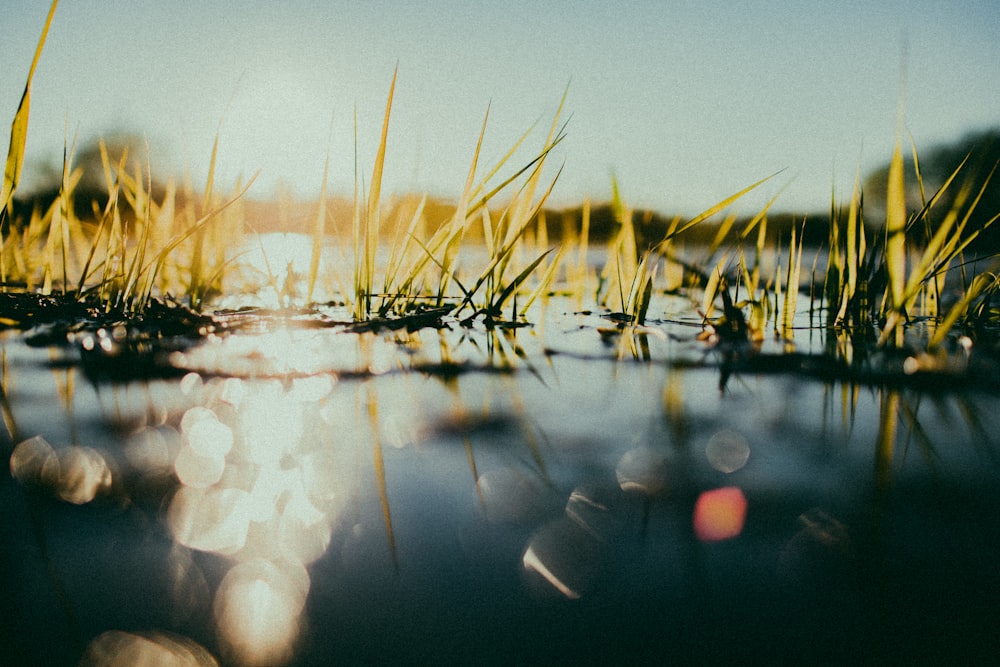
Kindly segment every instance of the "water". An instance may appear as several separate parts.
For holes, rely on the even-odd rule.
[[[2,647],[6,664],[131,664],[170,657],[182,664],[482,663],[735,662],[791,663],[984,659],[997,651],[1000,579],[994,556],[1000,540],[996,396],[980,391],[925,392],[815,380],[796,373],[735,373],[720,390],[720,358],[670,313],[657,313],[643,336],[603,332],[608,320],[575,312],[570,300],[552,299],[528,328],[488,331],[480,327],[353,335],[273,318],[255,331],[207,342],[173,359],[187,373],[178,379],[95,385],[76,367],[74,350],[28,348],[17,334],[3,336],[4,451],[12,463],[0,480]],[[799,351],[820,346],[798,331]]]

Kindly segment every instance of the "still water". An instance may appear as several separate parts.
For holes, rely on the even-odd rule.
[[[926,392],[811,379],[790,373],[736,373],[721,388],[719,358],[680,320],[654,320],[644,332],[607,332],[607,321],[555,299],[540,307],[535,326],[508,330],[461,327],[361,334],[306,327],[297,319],[272,316],[255,329],[209,341],[173,358],[178,377],[120,384],[91,383],[77,364],[77,348],[31,348],[15,333],[1,338],[5,468],[0,481],[0,647],[3,664],[198,665],[685,663],[947,662],[995,656],[1000,615],[1000,491],[997,396],[972,390]]]

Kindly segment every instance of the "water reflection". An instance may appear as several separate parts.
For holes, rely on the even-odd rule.
[[[694,508],[693,525],[695,534],[702,542],[714,542],[735,538],[742,533],[747,514],[748,502],[740,487],[731,486],[705,491],[699,495]]]
[[[727,474],[738,471],[746,465],[750,456],[750,448],[745,437],[740,432],[726,429],[719,431],[712,435],[705,447],[705,455],[712,467],[719,471]]]
[[[95,449],[78,446],[67,447],[56,450],[42,436],[35,436],[16,445],[10,459],[10,469],[13,477],[23,484],[40,486],[50,489],[63,500],[72,504],[81,505],[91,502],[100,494],[108,492],[112,484],[112,472],[103,455]]]
[[[568,517],[561,517],[539,528],[533,535],[522,557],[522,565],[529,576],[529,584],[543,582],[567,599],[576,600],[589,591],[600,571],[601,543],[592,533]]]
[[[176,541],[189,548],[226,556],[234,562],[215,594],[214,613],[220,642],[227,653],[242,664],[278,665],[291,658],[300,633],[302,608],[310,587],[306,567],[326,552],[345,492],[345,484],[338,484],[331,439],[326,437],[321,407],[335,385],[328,377],[306,377],[283,383],[277,380],[253,381],[230,378],[204,384],[196,405],[185,411],[178,424],[182,443],[173,466],[181,486],[173,496],[166,517]]]
[[[133,633],[115,630],[103,633],[90,643],[80,662],[80,667],[217,667],[218,663],[213,656],[198,644],[186,638],[162,632]]]
[[[86,505],[108,496],[119,513],[147,511],[142,526],[103,555],[144,543],[158,519],[166,523],[172,543],[157,554],[155,573],[169,594],[148,603],[170,608],[147,625],[165,632],[103,632],[111,627],[133,629],[114,617],[94,632],[84,664],[115,664],[112,654],[136,664],[280,664],[369,655],[343,646],[391,642],[397,651],[436,636],[433,625],[461,616],[471,636],[490,646],[493,623],[541,634],[531,623],[548,618],[582,646],[588,632],[570,627],[574,619],[587,629],[633,624],[636,637],[681,626],[700,641],[720,626],[719,608],[766,609],[765,618],[804,633],[813,629],[784,608],[786,591],[861,591],[858,571],[873,560],[910,562],[913,545],[937,543],[945,509],[915,505],[931,478],[945,498],[968,481],[994,491],[996,419],[989,396],[947,394],[932,402],[920,393],[743,371],[724,395],[717,391],[715,369],[658,364],[655,357],[662,336],[650,336],[622,361],[616,349],[596,357],[546,354],[531,330],[481,329],[349,334],[289,327],[213,340],[177,358],[191,373],[169,385],[84,388],[62,405],[68,420],[82,419],[76,436],[27,409],[35,396],[18,391],[4,374],[5,414],[11,437],[10,476],[23,488],[43,488],[64,505]],[[978,560],[995,539],[945,531],[960,547],[978,549],[971,567],[989,582]],[[971,514],[991,526],[990,501],[972,499]],[[78,582],[66,599],[81,606],[86,585]],[[954,563],[924,559],[935,574]],[[196,635],[214,655],[194,642],[165,630]],[[62,368],[55,377],[65,389],[71,379]],[[95,437],[94,422],[115,424]],[[683,607],[708,628],[684,620]],[[76,577],[86,583],[86,565],[76,565]],[[906,455],[915,441],[922,456]],[[925,509],[938,524],[924,525]],[[869,604],[859,592],[851,603]]]

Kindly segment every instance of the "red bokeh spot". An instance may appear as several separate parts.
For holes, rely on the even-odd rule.
[[[703,492],[696,502],[693,518],[694,529],[699,541],[720,541],[738,536],[743,530],[747,509],[747,500],[739,487],[731,486]]]

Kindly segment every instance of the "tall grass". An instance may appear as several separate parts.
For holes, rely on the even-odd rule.
[[[803,248],[801,238],[796,244],[796,234],[794,225],[791,230],[785,280],[786,288],[782,309],[781,322],[779,332],[783,338],[790,341],[794,338],[793,330],[795,317],[797,310],[797,300],[800,288],[802,253]]]
[[[221,277],[232,259],[231,244],[242,228],[238,213],[229,210],[249,188],[252,180],[235,192],[231,199],[214,201],[203,214],[194,205],[177,209],[177,189],[170,181],[161,200],[155,201],[151,192],[152,181],[147,165],[145,173],[129,174],[125,152],[113,162],[102,144],[107,202],[96,212],[94,223],[82,221],[75,212],[74,190],[81,177],[81,170],[73,168],[71,151],[64,160],[62,182],[57,199],[45,212],[35,210],[26,224],[13,220],[4,246],[0,251],[8,268],[5,284],[47,294],[60,293],[79,300],[97,300],[106,312],[115,311],[138,316],[156,294],[171,294],[187,300],[192,307],[199,308],[210,291],[222,289]]]
[[[964,254],[1000,217],[998,213],[976,228],[969,223],[995,172],[995,166],[974,193],[971,178],[959,185],[959,177],[967,166],[967,159],[961,163],[930,198],[926,198],[917,152],[913,150],[914,180],[921,194],[922,206],[912,213],[907,211],[905,196],[905,175],[901,147],[897,141],[890,164],[884,225],[869,246],[862,192],[856,180],[845,219],[838,210],[832,209],[825,290],[830,316],[827,326],[861,332],[876,329],[879,345],[898,347],[905,343],[906,325],[916,316],[939,323],[927,343],[932,347],[940,344],[978,298],[997,290],[997,285],[990,274],[983,274],[962,285],[962,294],[944,317],[939,310],[941,294],[953,268],[964,271]],[[938,213],[935,207],[949,190],[957,187],[958,191],[940,221],[934,220]]]
[[[393,75],[388,96],[383,123],[368,194],[366,207],[356,200],[354,226],[355,266],[354,290],[355,294],[353,314],[356,319],[366,319],[371,313],[374,281],[376,266],[376,254],[378,249],[381,211],[380,203],[381,187],[392,104],[398,70]]]
[[[383,211],[379,200],[395,79],[395,74],[386,107],[381,136],[366,200],[357,199],[360,186],[356,181],[353,233],[354,255],[354,294],[352,313],[356,320],[406,314],[418,307],[448,308],[457,315],[467,308],[491,318],[499,317],[506,304],[516,302],[517,295],[527,287],[529,278],[541,269],[548,251],[543,251],[533,260],[519,265],[516,256],[559,176],[544,187],[541,182],[546,157],[564,136],[559,124],[564,96],[542,149],[524,166],[490,189],[489,184],[509,161],[528,136],[527,131],[484,176],[479,176],[479,162],[489,114],[487,110],[473,153],[465,184],[449,219],[427,225],[423,218],[424,200],[420,201],[407,219],[395,221],[395,235],[387,245],[381,233]],[[469,282],[461,276],[460,256],[464,238],[479,225],[487,254],[484,267]],[[383,267],[381,291],[376,291],[377,249],[387,247],[389,256]],[[500,195],[513,189],[496,219],[492,207]],[[555,262],[543,270],[540,284],[545,284],[554,272]],[[537,285],[522,307],[534,300],[541,291]],[[428,227],[433,230],[429,237],[421,237],[420,230]],[[512,318],[520,312],[514,307]]]
[[[889,340],[890,335],[897,347],[903,344],[903,329],[899,325],[906,312],[906,298],[905,294],[907,270],[906,227],[906,218],[905,188],[902,153],[899,139],[897,138],[889,168],[886,207],[884,265],[888,288],[884,297],[882,309],[886,319],[881,339],[881,343]]]
[[[392,75],[370,178],[365,184],[356,159],[351,239],[354,260],[349,294],[344,294],[355,320],[403,316],[431,309],[470,321],[521,318],[563,273],[581,306],[592,275],[588,266],[589,201],[575,239],[579,246],[576,260],[563,267],[568,248],[549,246],[544,208],[558,179],[543,176],[552,151],[565,137],[564,93],[542,145],[527,162],[502,176],[532,131],[526,131],[492,167],[481,174],[481,155],[490,112],[487,108],[464,183],[452,212],[444,219],[429,219],[426,197],[392,209],[383,200],[383,180],[398,68]],[[253,180],[235,187],[230,198],[220,197],[214,178],[220,138],[213,145],[207,181],[198,195],[188,182],[180,189],[171,180],[156,200],[149,166],[101,148],[107,202],[94,208],[92,221],[78,218],[74,201],[81,176],[70,141],[64,151],[59,196],[46,210],[35,210],[27,220],[9,220],[24,161],[32,81],[57,4],[53,1],[32,61],[22,98],[13,119],[0,203],[0,219],[7,234],[0,242],[0,281],[5,289],[16,288],[97,300],[107,310],[138,316],[156,295],[177,295],[197,310],[226,289],[226,276],[235,259],[232,249],[247,226],[239,205]],[[977,228],[970,222],[993,174],[977,189],[960,179],[963,162],[928,199],[914,148],[912,160],[922,205],[914,213],[907,210],[907,178],[901,141],[897,137],[889,167],[884,221],[877,233],[871,231],[858,176],[845,212],[832,203],[823,293],[829,330],[871,333],[881,346],[903,346],[908,323],[916,316],[936,324],[926,343],[939,346],[953,327],[989,311],[989,299],[1000,287],[1000,279],[992,273],[966,276],[965,252],[1000,216],[1000,212]],[[750,335],[760,338],[771,317],[777,335],[791,341],[798,307],[804,241],[800,230],[792,228],[783,269],[780,257],[771,275],[763,275],[764,255],[780,256],[780,248],[767,247],[768,212],[776,196],[737,231],[735,213],[724,217],[698,261],[683,256],[681,243],[689,231],[716,217],[771,176],[740,190],[686,221],[675,217],[659,240],[641,248],[634,213],[624,202],[616,180],[612,180],[612,206],[617,226],[593,295],[598,304],[621,316],[617,321],[640,327],[646,322],[660,293],[686,288],[709,323],[722,299],[723,319],[749,308]],[[314,222],[305,298],[313,301],[327,231],[328,156]],[[958,272],[961,294],[945,310],[941,295]],[[941,215],[936,205],[956,189],[950,208]],[[470,237],[482,238],[481,253],[467,250]],[[485,258],[478,267],[469,258],[476,254]],[[688,278],[676,281],[677,268]]]
[[[884,221],[877,233],[872,232],[858,175],[845,210],[831,203],[828,246],[824,250],[827,265],[822,293],[810,292],[809,313],[826,307],[826,326],[835,336],[846,331],[852,337],[869,337],[882,346],[900,347],[910,343],[907,334],[915,317],[930,324],[924,344],[933,349],[943,343],[956,326],[993,317],[989,298],[1000,289],[1000,275],[990,271],[967,277],[965,252],[1000,218],[1000,212],[976,227],[970,221],[987,191],[996,167],[983,180],[961,179],[966,163],[960,164],[930,198],[926,195],[917,153],[913,148],[914,181],[922,196],[920,209],[907,211],[905,170],[901,147],[897,142],[891,158]],[[675,245],[692,228],[710,219],[767,178],[721,201],[685,223],[674,218],[662,240],[643,252],[637,246],[638,234],[629,208],[621,201],[617,183],[612,180],[612,205],[618,224],[599,283],[598,303],[626,317],[629,324],[643,324],[655,302],[655,295],[670,288],[657,280],[657,269],[671,262],[680,265],[694,280],[688,283],[687,294],[701,295],[700,308],[706,323],[711,323],[720,297],[723,312],[716,325],[738,318],[740,334],[761,341],[766,323],[772,320],[776,337],[793,341],[802,280],[805,220],[791,229],[786,252],[767,243],[767,214],[777,195],[736,232],[732,213],[720,221],[699,262],[682,257]],[[943,290],[958,283],[961,290],[946,310],[941,307]],[[778,260],[770,275],[761,274],[764,255],[780,258],[784,252],[786,261]],[[957,189],[943,215],[936,205]],[[824,299],[826,306],[816,306],[816,298]],[[817,253],[812,275],[821,258]],[[724,242],[736,236],[729,247]]]
[[[64,151],[62,182],[56,203],[46,211],[35,211],[28,221],[6,221],[20,179],[29,110],[31,81],[55,7],[53,3],[13,125],[2,196],[4,220],[11,231],[0,250],[0,278],[4,284],[99,301],[105,310],[138,315],[156,294],[183,296],[193,308],[201,308],[211,295],[223,291],[223,278],[234,259],[232,250],[246,226],[239,212],[239,201],[252,182],[237,188],[237,195],[225,202],[218,196],[213,173],[219,149],[218,133],[213,146],[207,182],[199,196],[187,183],[182,195],[171,180],[161,201],[153,201],[153,182],[147,158],[145,171],[130,169],[127,153],[111,156],[102,142],[101,151],[107,200],[103,206],[95,206],[92,224],[76,218],[74,199],[81,172],[73,166],[73,151]],[[356,319],[405,314],[427,302],[442,306],[447,300],[457,311],[469,307],[495,318],[509,302],[516,317],[518,294],[526,294],[522,308],[539,296],[559,262],[543,264],[549,250],[541,251],[535,260],[524,262],[519,257],[523,240],[556,181],[540,187],[545,157],[564,137],[557,123],[565,95],[542,150],[524,166],[494,186],[488,185],[528,136],[527,131],[483,178],[478,174],[479,157],[486,128],[485,118],[459,204],[450,220],[426,222],[421,203],[406,224],[395,224],[396,234],[379,292],[376,286],[383,236],[382,184],[393,99],[397,76],[394,72],[385,109],[380,138],[369,183],[365,189],[356,171],[353,228],[354,262],[352,294],[346,295]],[[474,284],[467,290],[459,273],[462,242],[469,229],[481,223],[489,251],[485,268],[471,276]],[[326,161],[318,210],[313,228],[313,249],[307,278],[306,299],[312,301],[326,232],[326,185],[330,160]],[[491,216],[500,193],[509,195],[498,219]],[[543,274],[530,291],[531,278],[538,270]],[[429,227],[434,231],[428,238],[422,231]]]
[[[0,191],[0,225],[8,221],[10,207],[16,190],[20,182],[24,162],[30,112],[31,92],[32,82],[59,0],[53,0],[49,11],[28,73],[24,91],[12,123],[8,153],[5,165],[3,185]],[[0,252],[0,282],[6,283],[8,278],[6,264],[4,260],[4,253]]]
[[[25,155],[33,78],[59,1],[51,4],[28,74],[25,89],[11,125],[11,136],[0,199],[0,222],[7,234],[0,242],[0,282],[5,290],[13,286],[46,294],[59,293],[80,299],[96,298],[106,311],[118,311],[132,316],[141,313],[155,292],[181,294],[197,308],[210,290],[217,289],[228,258],[226,251],[233,239],[230,228],[220,237],[211,237],[211,226],[246,190],[224,204],[215,202],[212,177],[218,144],[214,145],[209,179],[204,192],[201,211],[196,215],[192,207],[181,213],[175,205],[176,188],[170,183],[161,202],[154,202],[148,158],[144,169],[129,173],[127,150],[113,161],[102,141],[100,148],[108,199],[103,208],[94,207],[94,224],[78,219],[73,199],[83,172],[73,166],[74,149],[64,147],[60,185],[57,198],[46,211],[34,210],[27,221],[11,219],[12,203],[20,181]]]

